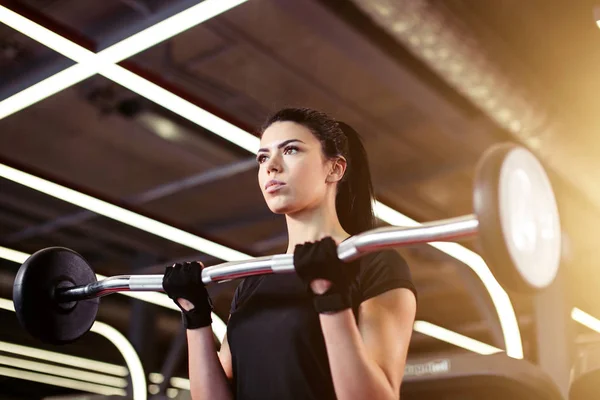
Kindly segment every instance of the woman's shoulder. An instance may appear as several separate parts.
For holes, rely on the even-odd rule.
[[[416,294],[416,289],[413,283],[410,267],[403,256],[397,251],[393,249],[387,249],[364,255],[359,261],[359,269],[357,277],[359,290],[362,294],[362,300],[375,296],[389,290],[397,288],[407,288]]]
[[[366,272],[371,269],[376,268],[404,268],[408,269],[408,264],[399,252],[393,249],[385,249],[364,255],[360,259],[360,266],[361,272]]]

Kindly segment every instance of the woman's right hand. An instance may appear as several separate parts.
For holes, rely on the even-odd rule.
[[[212,304],[207,291],[202,281],[202,264],[198,262],[187,262],[185,263],[178,263],[166,268],[163,280],[163,289],[182,311],[183,317],[183,322],[186,329],[195,329],[210,326],[212,322],[211,316],[212,308]]]

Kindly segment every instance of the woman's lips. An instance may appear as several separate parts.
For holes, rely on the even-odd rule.
[[[265,188],[266,193],[273,193],[279,190],[284,186],[285,186],[285,183],[278,181],[273,180],[271,181],[270,181],[265,185],[266,189]]]

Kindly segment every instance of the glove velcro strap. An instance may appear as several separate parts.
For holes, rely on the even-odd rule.
[[[211,313],[209,312],[207,313],[197,309],[197,307],[189,311],[182,311],[182,319],[183,325],[185,329],[196,329],[204,327],[210,326],[212,322]]]
[[[347,309],[351,307],[351,302],[349,294],[335,293],[326,293],[326,294],[314,296],[313,302],[315,309],[318,313],[329,313],[338,312]]]

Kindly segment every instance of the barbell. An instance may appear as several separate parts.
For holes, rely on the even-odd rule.
[[[339,245],[337,251],[340,259],[348,263],[365,254],[383,249],[439,241],[454,241],[478,236],[485,260],[499,283],[507,289],[524,293],[539,291],[551,284],[558,271],[561,256],[561,231],[558,209],[550,182],[541,164],[531,152],[514,144],[497,144],[486,151],[478,163],[474,185],[474,214],[425,224],[413,227],[383,227],[352,236]],[[13,299],[17,316],[22,326],[33,336],[47,343],[62,344],[76,340],[89,330],[95,319],[101,296],[123,291],[162,291],[162,275],[125,275],[110,277],[97,281],[93,270],[81,255],[67,248],[51,247],[35,252],[20,267],[13,284]],[[281,254],[242,261],[228,262],[203,269],[202,280],[206,284],[261,274],[294,273],[293,254]]]

